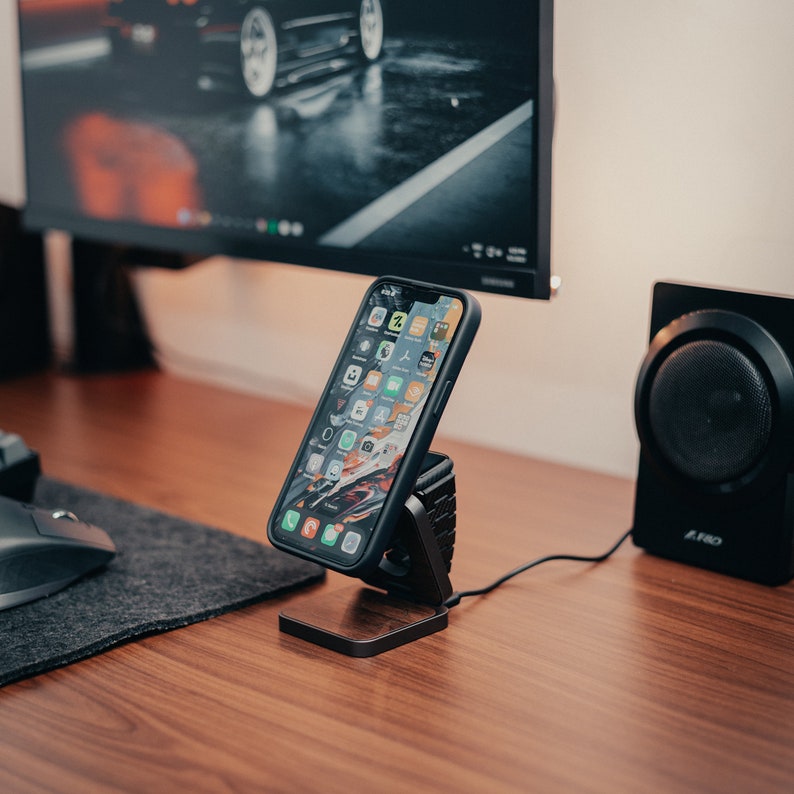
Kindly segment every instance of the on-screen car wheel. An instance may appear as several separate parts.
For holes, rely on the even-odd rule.
[[[381,55],[384,35],[384,27],[383,14],[380,0],[361,0],[359,24],[360,28],[360,43],[361,53],[365,60],[374,61]]]
[[[242,78],[245,88],[252,97],[259,98],[267,96],[272,89],[275,81],[278,53],[278,48],[275,28],[270,14],[261,7],[253,7],[248,11],[243,20],[240,32],[240,53]]]

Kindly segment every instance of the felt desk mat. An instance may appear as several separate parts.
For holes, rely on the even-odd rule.
[[[117,557],[105,568],[53,595],[0,612],[0,686],[92,656],[120,643],[201,621],[323,579],[325,569],[242,537],[48,478],[40,477],[33,502],[41,507],[70,509],[82,520],[104,528],[117,547]]]

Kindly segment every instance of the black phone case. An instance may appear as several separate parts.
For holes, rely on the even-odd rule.
[[[270,542],[280,549],[348,575],[358,577],[369,575],[378,565],[391,540],[405,502],[413,489],[445,406],[479,327],[482,310],[475,298],[464,291],[426,283],[393,277],[381,277],[370,286],[362,300],[327,381],[278,497],[268,523],[267,532]],[[300,462],[301,452],[306,445],[327,393],[356,333],[360,317],[367,309],[371,295],[385,284],[396,284],[458,298],[464,307],[458,327],[437,376],[418,424],[405,452],[400,466],[363,554],[349,566],[306,549],[283,542],[273,530],[290,483]]]

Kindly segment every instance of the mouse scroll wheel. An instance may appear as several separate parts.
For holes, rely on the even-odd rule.
[[[74,522],[80,522],[76,515],[72,512],[67,510],[56,510],[52,512],[52,518],[60,520],[68,520]]]

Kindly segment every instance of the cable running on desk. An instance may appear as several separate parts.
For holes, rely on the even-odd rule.
[[[553,554],[534,559],[505,574],[490,584],[481,588],[453,593],[443,604],[449,608],[458,605],[463,598],[487,594],[515,576],[543,563],[560,560],[597,563],[604,561],[617,551],[632,533],[633,528],[629,528],[605,553],[594,556],[587,556],[567,554]]]

